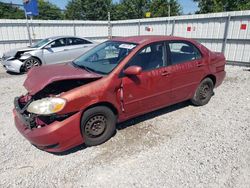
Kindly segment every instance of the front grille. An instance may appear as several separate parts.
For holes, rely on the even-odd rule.
[[[33,100],[31,100],[25,104],[24,103],[20,103],[18,97],[16,97],[14,101],[14,105],[19,117],[22,121],[25,126],[27,126],[27,128],[31,129],[36,127],[36,115],[28,113],[26,110],[28,106],[32,101]]]

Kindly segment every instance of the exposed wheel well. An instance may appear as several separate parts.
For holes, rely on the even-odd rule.
[[[108,102],[99,102],[101,103],[97,103],[92,105],[85,109],[85,111],[91,108],[98,106],[105,106],[111,109],[116,116],[118,115],[118,111],[114,105]]]
[[[31,56],[33,58],[37,59],[40,62],[40,65],[42,65],[42,62],[41,59],[35,56]],[[20,72],[24,72],[24,62],[20,68]],[[24,61],[25,62],[25,61]]]
[[[212,75],[208,75],[203,79],[208,78],[210,78],[213,82],[213,83],[215,87],[216,81],[216,77],[215,76],[211,74]]]

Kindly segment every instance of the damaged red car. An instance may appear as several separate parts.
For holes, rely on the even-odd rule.
[[[202,45],[190,39],[167,36],[137,36],[131,37],[117,38],[107,41],[90,50],[74,61],[69,63],[36,67],[29,71],[24,84],[28,94],[15,98],[14,118],[16,126],[20,133],[38,148],[52,152],[61,152],[84,143],[88,146],[95,146],[103,143],[113,136],[116,129],[116,124],[151,111],[184,101],[191,100],[193,104],[199,106],[207,104],[214,93],[213,89],[221,84],[225,76],[225,59],[223,54],[211,51]]]

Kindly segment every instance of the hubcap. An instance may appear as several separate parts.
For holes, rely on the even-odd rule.
[[[33,67],[35,66],[39,66],[39,62],[37,60],[33,59],[27,59],[25,62],[25,67],[26,71],[27,71]]]
[[[203,100],[207,99],[208,96],[209,98],[210,93],[210,89],[209,85],[205,84],[207,85],[205,85],[201,88],[200,95],[200,99]]]
[[[98,115],[91,117],[87,122],[85,128],[85,132],[88,136],[93,137],[97,137],[99,136],[105,131],[106,127],[106,117],[102,115]]]

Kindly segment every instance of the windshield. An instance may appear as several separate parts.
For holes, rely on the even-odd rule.
[[[74,61],[73,64],[77,66],[96,73],[101,74],[107,75],[136,47],[136,44],[131,43],[127,43],[115,41],[108,41],[101,44],[90,50],[86,53]]]
[[[42,39],[44,40],[40,40],[40,41],[36,43],[31,46],[33,48],[37,48],[41,47],[51,41],[51,39]]]

